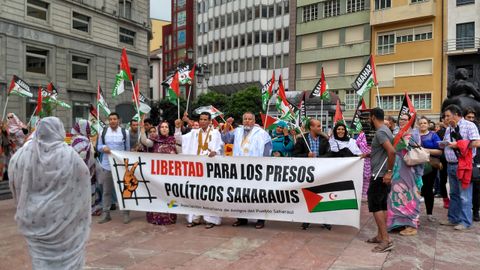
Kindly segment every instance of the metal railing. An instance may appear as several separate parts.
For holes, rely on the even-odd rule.
[[[461,50],[478,49],[480,49],[480,37],[463,37],[465,38],[461,38],[446,40],[444,43],[444,50],[445,52],[449,52]]]

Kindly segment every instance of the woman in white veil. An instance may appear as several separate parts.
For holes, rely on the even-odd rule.
[[[90,175],[89,170],[78,154],[64,142],[65,134],[64,127],[61,121],[55,117],[48,117],[41,120],[38,124],[35,134],[30,143],[19,149],[12,158],[8,170],[11,189],[17,206],[15,218],[19,231],[25,236],[32,259],[32,269],[82,269],[84,262],[85,245],[88,238],[91,220],[90,209]]]

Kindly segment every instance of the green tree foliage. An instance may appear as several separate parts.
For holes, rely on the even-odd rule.
[[[255,113],[257,123],[261,123],[260,114],[262,107],[261,92],[259,88],[252,86],[240,91],[233,94],[230,99],[228,105],[228,109],[224,112],[227,117],[233,117],[237,123],[241,123],[243,113],[249,111]]]

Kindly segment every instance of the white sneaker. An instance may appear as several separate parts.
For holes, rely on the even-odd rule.
[[[438,220],[432,215],[427,215],[427,220],[430,222],[435,222]]]
[[[422,198],[421,196],[420,201],[420,202],[424,202],[425,201],[423,196]]]
[[[465,227],[463,224],[459,224],[455,226],[454,229],[460,231],[468,230],[470,228]]]

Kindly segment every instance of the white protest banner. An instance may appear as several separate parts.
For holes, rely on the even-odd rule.
[[[161,212],[272,220],[345,225],[359,228],[363,167],[363,160],[359,158],[287,158],[253,157],[227,157],[217,156],[213,158],[198,156],[113,151],[109,158],[116,191],[121,209],[156,212]]]

